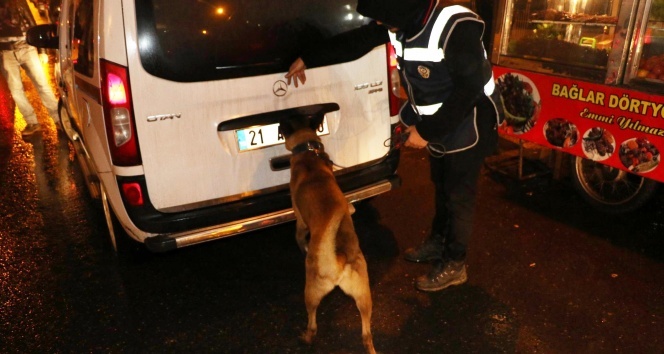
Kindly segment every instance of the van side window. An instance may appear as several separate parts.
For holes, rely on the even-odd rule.
[[[72,40],[72,58],[74,62],[74,69],[79,72],[87,76],[92,77],[94,72],[93,49],[93,43],[94,37],[93,33],[92,18],[93,10],[92,12],[93,0],[80,0],[75,12],[74,19],[74,26]]]

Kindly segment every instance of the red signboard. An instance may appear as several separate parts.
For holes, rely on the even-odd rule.
[[[660,149],[664,148],[664,96],[656,95],[623,88],[495,66],[494,73],[505,111],[505,120],[500,128],[501,133],[556,149],[641,175],[664,183],[664,165],[660,163]]]

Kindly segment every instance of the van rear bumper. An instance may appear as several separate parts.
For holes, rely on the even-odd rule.
[[[286,188],[277,192],[245,199],[230,203],[177,213],[163,213],[155,209],[149,201],[149,196],[145,196],[145,204],[140,207],[133,207],[124,202],[126,211],[135,226],[147,233],[159,234],[143,240],[146,246],[151,252],[163,252],[191,245],[248,232],[294,220],[289,190]],[[338,176],[337,181],[349,202],[355,202],[375,196],[400,186],[400,179],[396,173],[400,153],[397,149],[376,163],[365,168]],[[118,177],[118,183],[135,182],[145,186],[144,176],[134,177]]]
[[[295,216],[292,208],[289,208],[268,214],[242,220],[195,231],[189,234],[189,232],[152,237],[145,239],[145,244],[148,249],[153,252],[163,252],[187,246],[261,229],[294,220]],[[388,191],[396,187],[400,182],[399,178],[395,175],[392,179],[384,180],[359,190],[356,190],[346,194],[346,197],[349,202],[354,202],[372,197]]]

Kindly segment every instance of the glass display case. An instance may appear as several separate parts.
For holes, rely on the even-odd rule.
[[[503,3],[504,22],[500,26],[500,45],[494,49],[495,61],[503,65],[541,72],[581,78],[599,82],[616,77],[625,51],[625,32],[630,23],[633,1],[609,0],[508,0]]]
[[[636,21],[634,39],[631,48],[631,56],[626,71],[624,83],[636,87],[642,87],[647,90],[658,90],[664,93],[664,0],[652,0],[640,2],[637,13],[637,18],[643,19],[640,21]]]

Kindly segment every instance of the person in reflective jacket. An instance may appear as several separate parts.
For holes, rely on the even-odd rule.
[[[413,148],[426,148],[430,154],[431,178],[435,187],[435,213],[430,234],[419,246],[405,250],[405,259],[416,262],[432,262],[432,268],[428,273],[416,279],[416,288],[425,291],[437,291],[466,282],[466,259],[468,242],[473,228],[477,181],[485,157],[495,151],[499,119],[496,95],[491,69],[482,41],[484,23],[474,12],[462,6],[445,4],[445,0],[358,0],[357,11],[364,16],[374,20],[368,24],[335,36],[306,50],[291,66],[285,77],[297,87],[306,82],[305,69],[357,59],[379,45],[389,42],[395,47],[401,80],[408,95],[408,102],[401,108],[400,119],[407,127],[408,138],[404,145]]]

